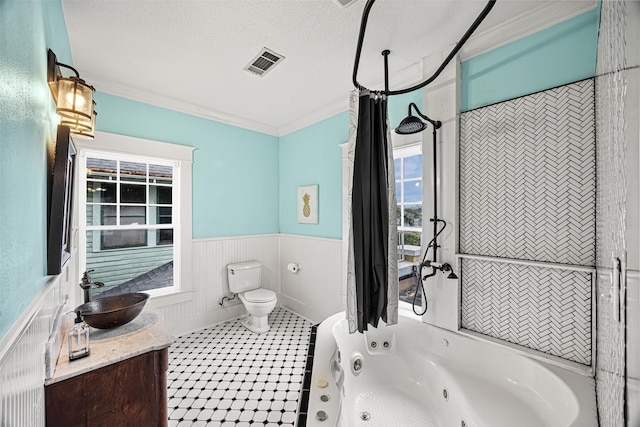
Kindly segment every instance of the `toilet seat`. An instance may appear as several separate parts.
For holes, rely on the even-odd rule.
[[[266,289],[259,288],[254,290],[245,292],[243,296],[246,301],[252,303],[261,303],[273,301],[276,297],[276,295],[273,291]]]

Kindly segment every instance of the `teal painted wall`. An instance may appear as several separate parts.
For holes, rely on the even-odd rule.
[[[204,238],[243,235],[279,233],[278,219],[278,137],[268,135],[111,95],[97,91],[95,98],[97,103],[97,130],[148,139],[195,147],[193,169],[193,238]]]
[[[47,180],[55,138],[55,127],[58,121],[46,79],[47,48],[51,48],[57,55],[60,62],[71,64],[70,49],[60,1],[54,0],[45,2],[16,0],[2,0],[0,4],[0,200],[0,308],[0,338],[4,336],[50,278],[46,274]]]
[[[348,139],[348,113],[344,112],[279,138],[98,92],[98,130],[196,147],[194,154],[193,238],[273,233],[286,233],[335,238],[341,238],[342,173],[340,145]],[[57,120],[46,82],[46,48],[53,48],[61,62],[73,64],[60,0],[33,1],[3,0],[0,4],[0,196],[4,202],[0,206],[0,336],[4,335],[48,280],[45,270],[47,177]],[[594,10],[533,35],[464,62],[462,66],[463,111],[595,75],[598,11]],[[298,185],[320,184],[319,199],[319,225],[297,224],[295,195]],[[405,114],[409,102],[421,103],[422,93],[417,92],[389,99],[390,124],[393,128]]]
[[[596,60],[600,7],[538,32],[462,62],[461,109],[466,111],[510,99],[595,76],[596,68]]]
[[[344,112],[286,135],[280,138],[280,233],[335,238],[341,238],[342,174],[342,153],[339,145],[349,140],[348,112]],[[318,224],[297,224],[297,186],[318,184]]]
[[[280,138],[280,155],[279,159],[280,181],[280,233],[332,238],[342,238],[342,153],[340,145],[348,141],[349,131],[348,112],[344,112],[286,135]],[[318,224],[297,224],[297,186],[319,184],[318,205]],[[391,97],[388,104],[389,124],[393,129],[407,114],[407,109],[410,102],[415,102],[420,109],[422,105],[422,95],[421,90],[408,94]]]

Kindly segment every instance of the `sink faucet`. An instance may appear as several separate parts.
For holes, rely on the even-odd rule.
[[[93,287],[99,288],[104,286],[104,283],[100,282],[92,282],[91,278],[89,274],[90,273],[95,271],[93,269],[84,272],[81,281],[79,285],[84,291],[84,303],[90,302],[91,297],[90,294],[90,289]]]

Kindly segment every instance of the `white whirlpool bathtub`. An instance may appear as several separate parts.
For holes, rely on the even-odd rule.
[[[298,426],[377,427],[597,427],[594,381],[590,377],[532,359],[510,349],[424,324],[412,315],[401,313],[398,325],[371,329],[363,334],[349,334],[343,312],[328,318],[318,326],[311,372],[303,387],[309,390],[306,415],[299,418]]]

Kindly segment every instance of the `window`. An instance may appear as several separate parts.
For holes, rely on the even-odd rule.
[[[191,147],[180,146],[97,132],[95,140],[89,143],[80,142],[78,169],[79,230],[80,270],[92,270],[92,280],[105,283],[104,287],[92,290],[92,297],[129,292],[147,292],[154,296],[175,295],[189,291],[191,286],[190,269],[182,267],[181,259],[190,260],[191,243]],[[188,297],[164,299],[169,303],[190,299],[190,293]],[[143,153],[153,153],[163,157],[149,157]]]
[[[112,158],[102,157],[87,157],[86,162],[86,184],[87,189],[86,206],[87,217],[86,222],[88,231],[101,231],[99,238],[100,245],[95,245],[92,250],[118,249],[173,244],[172,210],[174,209],[172,196],[173,188],[173,166],[165,164],[126,161],[123,157],[116,155]]]
[[[394,149],[394,156],[396,187],[397,207],[398,243],[398,260],[400,301],[412,303],[415,294],[418,290],[418,279],[414,276],[420,262],[423,206],[422,195],[423,191],[421,143]],[[416,301],[419,307],[422,301],[419,294]]]
[[[395,175],[396,181],[397,213],[397,221],[399,236],[399,243],[401,247],[406,246],[418,246],[418,251],[421,244],[422,222],[422,193],[423,189],[422,170],[422,156],[419,145],[394,150]],[[404,259],[404,253],[402,253],[402,259]]]

